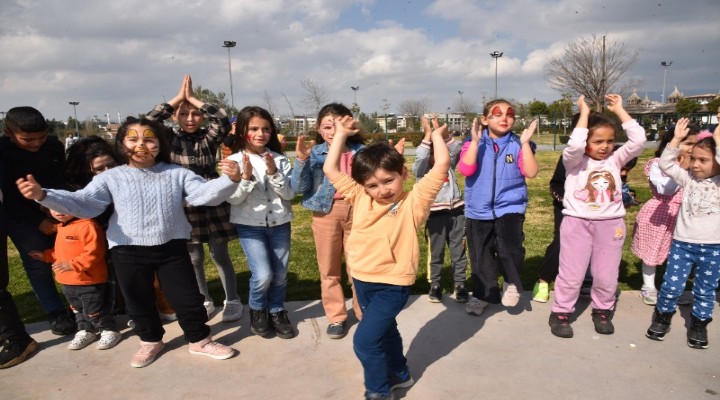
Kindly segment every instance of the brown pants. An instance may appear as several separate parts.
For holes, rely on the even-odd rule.
[[[342,276],[342,259],[346,242],[352,225],[352,206],[344,200],[335,200],[330,213],[326,214],[314,212],[312,220],[312,228],[316,248],[318,268],[320,274],[321,290],[321,300],[329,323],[341,322],[347,320],[347,310],[345,304],[345,298],[341,284]],[[362,313],[358,305],[355,292],[353,287],[353,310],[358,320],[362,319]],[[348,278],[352,282],[349,269]]]

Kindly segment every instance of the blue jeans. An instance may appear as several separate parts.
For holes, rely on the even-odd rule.
[[[39,230],[38,227],[30,223],[10,220],[8,224],[8,235],[11,239],[16,247],[20,256],[29,281],[41,305],[46,313],[50,316],[59,312],[64,312],[65,308],[57,289],[53,277],[51,265],[42,261],[35,260],[28,255],[29,251],[33,250],[37,250],[41,251],[54,248],[55,235],[46,235]]]
[[[359,323],[353,339],[354,352],[363,366],[366,391],[366,396],[374,393],[387,395],[390,391],[389,386],[389,376],[394,375],[403,380],[408,374],[407,360],[403,354],[403,348],[402,339],[398,330],[396,318],[407,302],[410,292],[410,286],[401,286],[379,283],[369,283],[353,279],[358,302],[363,312],[363,318]]]
[[[272,314],[283,310],[286,293],[288,262],[290,250],[291,222],[289,222],[278,226],[270,227],[258,227],[239,224],[235,224],[239,239],[247,260],[248,265],[251,272],[249,300],[248,304],[252,310],[261,310],[268,308]]]

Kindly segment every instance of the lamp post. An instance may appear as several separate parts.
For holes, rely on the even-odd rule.
[[[359,85],[357,86],[351,86],[352,91],[353,89],[354,95],[354,103],[352,111],[353,111],[354,115],[355,113],[354,117],[357,118],[359,114],[359,106],[357,102],[357,92],[359,89]]]
[[[231,58],[230,49],[236,46],[236,42],[234,41],[224,41],[224,43],[222,47],[227,48],[228,54],[228,66],[230,83],[231,103],[231,108],[234,108],[234,103],[233,84],[232,77]]]
[[[665,92],[666,82],[667,68],[671,66],[673,62],[671,60],[670,62],[662,61],[660,65],[664,67],[664,72],[663,87],[661,99],[661,107],[664,106],[665,102]],[[660,121],[662,125],[664,115],[664,111],[661,111]]]
[[[460,127],[460,131],[462,131],[464,127],[464,121],[466,117],[466,113],[465,111],[470,107],[466,107],[462,97],[465,91],[459,90],[458,89],[458,93],[460,97],[460,103],[461,109],[459,110],[461,114]]]
[[[79,137],[79,128],[76,110],[77,105],[79,105],[79,102],[77,101],[70,101],[69,104],[73,106],[74,111],[75,125],[75,132],[77,137]]]
[[[449,119],[449,115],[451,108],[452,107],[447,107],[445,122],[448,126],[448,127],[450,126]]]
[[[495,52],[490,53],[491,57],[495,59],[496,68],[495,69],[495,99],[497,99],[497,95],[498,81],[497,79],[498,73],[497,74],[498,68],[498,58],[502,57],[503,56],[503,52],[497,51],[493,51]]]
[[[383,99],[383,104],[382,108],[384,112],[384,121],[385,139],[387,142],[388,138],[388,132],[387,117],[387,113],[389,109],[390,105],[390,104],[387,99]]]

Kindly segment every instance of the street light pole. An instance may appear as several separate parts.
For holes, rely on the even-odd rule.
[[[234,103],[233,82],[232,77],[231,58],[230,49],[236,46],[236,42],[234,41],[224,41],[224,43],[222,47],[227,48],[228,54],[228,65],[230,84],[231,103],[231,107],[234,108]]]
[[[359,89],[359,85],[357,86],[351,86],[352,91],[353,89],[354,94],[354,98],[353,113],[356,113],[355,117],[357,118],[359,114],[359,106],[357,102],[357,92]]]
[[[662,61],[660,65],[664,67],[663,92],[662,90],[661,103],[661,108],[665,103],[665,94],[666,82],[667,68],[671,66],[673,62],[671,60],[670,62]],[[664,112],[661,111],[660,121],[662,125],[662,123],[664,118]]]
[[[70,101],[69,104],[73,106],[74,111],[75,125],[75,132],[77,137],[79,137],[79,128],[77,116],[76,107],[80,103],[77,101]]]
[[[462,97],[464,93],[465,92],[461,90],[457,90],[460,97],[460,105],[462,109],[458,111],[460,111],[462,117],[460,123],[460,131],[462,131],[464,127],[464,121],[466,117],[465,109],[466,110],[467,110]]]
[[[497,79],[498,75],[498,58],[502,57],[503,56],[503,52],[497,51],[493,51],[495,52],[490,53],[491,57],[495,59],[495,67],[496,65],[495,72],[495,99],[497,99],[497,95],[498,81]]]

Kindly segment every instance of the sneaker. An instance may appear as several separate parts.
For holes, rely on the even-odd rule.
[[[646,332],[646,337],[651,338],[649,339],[660,341],[664,340],[666,333],[670,331],[671,320],[675,312],[665,313],[659,313],[656,307],[653,313],[652,322],[650,326]]]
[[[398,376],[393,374],[389,378],[389,385],[391,393],[393,390],[408,388],[414,385],[415,381],[408,371],[406,376],[403,380]]]
[[[176,313],[167,313],[159,312],[159,316],[161,321],[168,322],[176,321],[177,320],[177,316]]]
[[[215,309],[214,303],[211,301],[205,301],[203,304],[207,312],[208,318],[210,318],[213,313],[214,313]]]
[[[29,337],[24,339],[13,339],[4,341],[4,345],[0,351],[0,369],[4,369],[12,367],[25,361],[29,355],[37,350],[39,346],[37,342]]]
[[[501,303],[506,307],[514,307],[518,305],[520,298],[520,294],[517,289],[516,285],[504,283],[503,286],[504,291],[502,296]]]
[[[147,342],[141,341],[141,346],[139,350],[134,354],[131,360],[131,366],[136,368],[140,368],[145,367],[151,364],[164,347],[164,343],[162,341],[156,342]]]
[[[294,337],[295,333],[289,320],[287,314],[287,310],[282,310],[275,313],[270,313],[270,322],[278,337],[285,339],[290,339]]]
[[[365,395],[365,399],[368,400],[395,400],[395,398],[392,392],[388,394],[377,393],[373,392],[366,392]]]
[[[82,349],[86,347],[97,339],[99,335],[94,332],[89,332],[85,330],[79,330],[75,335],[72,341],[68,344],[67,348],[71,350],[78,350]]]
[[[687,334],[687,343],[689,347],[699,349],[707,349],[709,345],[707,333],[707,325],[712,321],[712,317],[706,320],[700,320],[696,317],[692,315],[692,320],[689,328]]]
[[[270,330],[268,310],[266,309],[260,310],[256,310],[250,309],[251,324],[250,329],[253,334],[263,337],[265,337],[271,332]]]
[[[209,336],[208,337],[198,342],[190,343],[189,348],[189,353],[197,355],[204,355],[218,360],[222,360],[230,358],[235,354],[235,350],[232,348],[215,341]]]
[[[533,296],[532,300],[538,302],[543,303],[547,303],[549,300],[549,285],[547,282],[543,282],[537,281],[533,289]]]
[[[432,285],[429,291],[428,300],[433,303],[440,303],[441,301],[442,295],[442,291],[439,286],[440,285]]]
[[[127,325],[129,328],[134,329],[135,329],[135,325],[136,326],[134,321],[132,320],[128,320]]]
[[[455,301],[459,303],[466,303],[468,302],[470,298],[469,294],[465,288],[464,285],[460,284],[455,286],[454,297],[455,297]]]
[[[692,305],[694,301],[694,296],[691,291],[684,291],[678,299],[677,304],[681,306]]]
[[[643,287],[640,292],[640,296],[645,304],[650,305],[656,305],[657,303],[657,298],[658,292],[656,288],[649,288]]]
[[[484,310],[488,305],[489,303],[485,301],[479,299],[473,296],[469,300],[466,305],[466,313],[473,315],[479,316],[483,314]]]
[[[61,336],[69,335],[77,332],[77,326],[75,321],[74,314],[70,311],[64,309],[51,314],[49,320],[51,328],[51,332],[56,335]]]
[[[242,318],[243,312],[243,306],[240,300],[231,300],[229,301],[225,300],[223,309],[222,314],[222,322],[230,322],[238,320]]]
[[[122,339],[122,334],[116,331],[105,330],[100,333],[100,339],[97,345],[97,350],[105,350],[110,349],[116,346]]]
[[[552,334],[558,337],[565,338],[572,338],[574,333],[570,324],[570,313],[559,313],[551,312],[549,319],[549,325],[551,329]]]
[[[608,335],[614,333],[614,325],[612,324],[613,310],[607,310],[593,309],[592,314],[592,318],[596,333]]]
[[[346,321],[340,321],[342,322],[337,322],[329,324],[327,328],[327,334],[329,338],[334,339],[340,339],[346,336],[347,332],[345,327]]]

